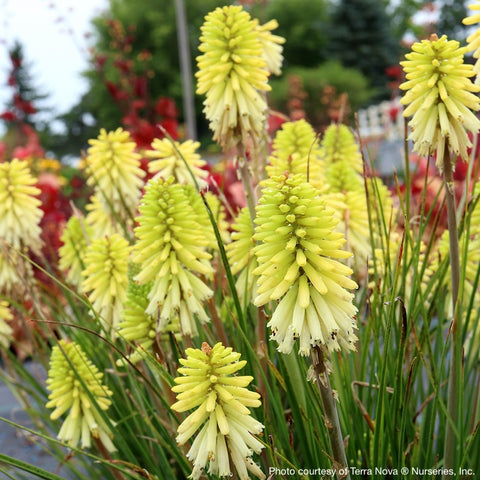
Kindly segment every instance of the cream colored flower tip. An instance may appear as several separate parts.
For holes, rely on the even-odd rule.
[[[268,83],[268,72],[264,55],[256,24],[241,6],[225,6],[217,9],[206,16],[203,26],[199,49],[202,53],[197,59],[198,70],[197,74],[197,94],[206,94],[204,111],[214,134],[214,139],[225,148],[231,148],[241,141],[246,145],[250,138],[255,142],[263,135],[267,105],[262,93],[270,90]]]
[[[36,252],[40,250],[41,245],[40,236],[41,230],[39,226],[43,213],[40,208],[41,202],[37,197],[41,191],[34,185],[38,182],[31,174],[28,163],[14,158],[11,162],[0,162],[0,239],[16,249],[27,247]]]
[[[176,385],[171,390],[177,394],[177,402],[170,407],[175,411],[182,412],[195,409],[178,427],[177,444],[182,445],[189,441],[194,434],[198,432],[186,456],[194,465],[190,478],[198,480],[208,465],[208,474],[223,477],[232,475],[230,464],[235,467],[238,477],[242,480],[250,478],[248,472],[263,480],[265,476],[251,458],[254,452],[260,454],[264,445],[253,436],[261,434],[264,428],[262,424],[251,417],[249,408],[260,407],[260,394],[246,389],[254,377],[235,375],[247,362],[240,359],[240,353],[233,352],[232,348],[218,343],[212,348],[206,343],[202,343],[202,350],[190,348],[186,350],[187,359],[178,359],[182,366],[177,372],[181,375],[174,379]]]
[[[12,335],[13,331],[8,322],[12,320],[13,316],[10,310],[8,302],[0,299],[0,348],[7,350],[8,349],[13,338]]]
[[[283,54],[282,56],[283,49],[282,45],[286,42],[283,37],[270,33],[274,30],[278,28],[278,22],[274,19],[260,26],[256,20],[254,20],[258,26],[256,28],[259,40],[262,46],[263,56],[266,62],[267,71],[276,75],[281,75],[281,69],[283,61]]]
[[[68,413],[58,434],[59,439],[75,449],[81,441],[81,448],[91,448],[92,438],[97,439],[111,452],[116,450],[112,442],[113,434],[100,413],[100,410],[106,411],[112,403],[110,397],[113,393],[102,383],[103,375],[98,369],[88,358],[80,346],[73,342],[68,343],[62,339],[58,345],[53,346],[46,385],[50,393],[46,407],[55,409],[50,416],[53,421]]]
[[[459,43],[444,36],[440,38],[433,34],[429,39],[412,45],[412,52],[406,55],[406,60],[401,63],[406,74],[407,81],[400,85],[400,88],[407,91],[401,101],[407,107],[403,113],[405,117],[413,116],[409,123],[411,130],[410,138],[414,143],[414,148],[421,156],[428,156],[436,153],[436,164],[442,171],[446,146],[455,156],[460,156],[465,162],[468,158],[467,149],[472,146],[466,131],[476,133],[480,127],[480,120],[471,112],[479,110],[480,102],[476,93],[480,91],[480,86],[473,84],[469,78],[475,75],[472,65],[462,63],[467,47],[460,48]]]
[[[127,274],[129,257],[131,248],[127,240],[115,233],[114,235],[93,240],[86,250],[84,261],[82,291],[86,293],[105,330],[113,334],[119,323],[128,284],[128,278]]]
[[[200,147],[200,143],[189,140],[182,142],[173,142],[166,138],[163,139],[155,139],[152,143],[152,149],[145,152],[146,156],[153,159],[148,165],[149,172],[161,177],[166,178],[173,176],[178,183],[185,184],[194,184],[189,168],[194,176],[200,188],[208,186],[206,180],[208,173],[203,167],[207,164],[196,151]]]
[[[148,296],[149,303],[145,313],[156,316],[161,329],[173,318],[179,318],[183,335],[197,335],[195,317],[203,324],[209,320],[202,303],[213,295],[213,291],[205,284],[200,275],[210,278],[213,274],[213,268],[210,263],[211,256],[207,249],[211,244],[210,233],[198,218],[198,214],[193,207],[190,192],[193,186],[174,183],[173,176],[166,179],[159,177],[148,182],[139,210],[138,225],[135,229],[137,239],[133,261],[141,266],[140,271],[135,278],[141,285],[153,281],[153,285]]]
[[[84,266],[83,262],[92,233],[92,228],[86,224],[83,218],[76,215],[72,215],[65,226],[61,236],[62,245],[59,250],[59,266],[62,271],[66,272],[66,281],[77,287],[81,287],[83,281],[82,272]]]
[[[253,274],[259,275],[257,295],[254,305],[261,306],[271,301],[280,300],[268,324],[272,331],[272,336],[279,344],[278,350],[284,353],[291,353],[295,340],[299,340],[299,353],[308,356],[312,346],[325,345],[330,350],[355,349],[356,309],[352,302],[354,296],[347,290],[357,288],[357,284],[347,276],[353,273],[351,269],[337,260],[349,258],[352,254],[341,249],[345,241],[344,234],[334,231],[337,224],[333,213],[318,196],[318,191],[306,181],[303,175],[288,176],[283,175],[264,181],[255,221],[257,225],[254,238],[259,243],[254,249],[258,264]]]
[[[136,144],[132,140],[129,133],[121,128],[116,130],[108,132],[104,129],[101,130],[98,138],[89,140],[90,147],[85,160],[88,177],[87,184],[94,187],[99,200],[103,204],[106,211],[115,210],[122,220],[134,214],[143,184],[145,173],[140,167],[140,156],[136,151]]]

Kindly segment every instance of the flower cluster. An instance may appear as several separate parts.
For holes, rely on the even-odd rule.
[[[34,186],[37,181],[31,174],[26,161],[14,159],[10,162],[0,163],[0,225],[1,239],[11,246],[16,249],[30,248],[34,251],[39,251],[39,239],[41,231],[39,224],[43,214],[40,208],[41,202],[36,196],[40,195],[40,190]]]
[[[128,359],[134,363],[145,357],[147,352],[151,351],[158,335],[164,334],[170,332],[177,333],[179,330],[178,318],[175,318],[161,330],[154,316],[146,313],[149,302],[148,295],[153,285],[153,281],[140,285],[133,279],[140,271],[139,265],[132,263],[129,267],[126,299],[123,305],[122,319],[119,325],[119,330],[118,335],[128,341],[136,343],[136,347],[133,353],[129,355]],[[124,361],[120,360],[116,362],[118,366],[124,366]]]
[[[105,330],[113,335],[119,323],[125,298],[128,281],[127,273],[130,250],[129,242],[117,234],[92,240],[87,248],[84,260],[85,267],[81,274],[84,278],[81,290],[88,294],[89,299]]]
[[[257,208],[255,239],[258,243],[254,250],[259,265],[253,273],[259,275],[257,295],[254,301],[255,305],[261,306],[271,301],[280,300],[268,324],[272,331],[272,336],[279,344],[279,352],[290,353],[297,338],[300,342],[299,352],[303,355],[309,355],[312,346],[325,345],[330,351],[342,348],[355,349],[356,309],[352,303],[353,295],[346,290],[358,288],[356,283],[348,277],[353,270],[336,260],[350,257],[351,253],[340,249],[345,242],[343,233],[335,232],[336,222],[333,210],[327,208],[312,185],[306,182],[303,175],[299,175],[274,177],[263,182],[262,195]]]
[[[241,480],[249,479],[248,471],[260,479],[264,479],[265,475],[251,459],[253,452],[260,453],[264,446],[254,436],[262,433],[264,427],[261,423],[251,417],[249,408],[261,406],[260,395],[246,388],[254,377],[233,375],[245,366],[246,361],[240,361],[240,354],[218,342],[213,348],[203,342],[201,350],[190,348],[186,350],[187,358],[178,360],[183,366],[177,370],[182,375],[174,379],[176,384],[172,389],[177,395],[177,402],[170,407],[175,411],[180,412],[195,409],[178,427],[177,443],[182,446],[200,429],[187,455],[194,465],[191,478],[198,480],[209,462],[208,473],[222,477],[231,476],[230,458]]]
[[[47,381],[47,386],[50,392],[47,408],[55,408],[50,417],[55,420],[68,411],[67,415],[57,437],[72,447],[77,447],[80,440],[82,447],[87,448],[91,446],[91,436],[100,440],[105,447],[112,452],[116,450],[111,440],[112,434],[110,429],[99,410],[106,411],[112,403],[109,398],[113,393],[102,383],[103,375],[98,369],[87,357],[83,350],[75,343],[62,340],[52,350]]]
[[[302,174],[317,188],[321,188],[324,182],[322,171],[319,158],[320,151],[315,132],[310,124],[306,121],[302,119],[294,122],[285,122],[277,133],[274,139],[272,153],[269,159],[270,164],[266,168],[268,175],[271,176],[281,175],[286,171],[292,174]]]
[[[436,152],[436,165],[443,171],[443,160],[446,149],[466,161],[468,157],[467,149],[472,146],[467,134],[467,130],[476,133],[480,128],[480,120],[471,112],[480,110],[480,100],[476,94],[480,91],[480,86],[473,84],[469,78],[475,75],[472,65],[463,63],[464,53],[469,49],[465,47],[459,48],[459,42],[447,39],[445,35],[440,38],[433,34],[430,39],[415,43],[412,47],[412,52],[406,55],[406,60],[401,63],[406,74],[407,81],[401,84],[400,88],[407,91],[401,101],[407,107],[403,113],[405,117],[413,116],[409,123],[412,131],[409,137],[414,143],[414,148],[421,156],[428,156]]]
[[[263,96],[263,92],[269,91],[267,63],[263,57],[263,51],[256,24],[241,6],[224,6],[208,14],[202,27],[199,50],[203,53],[197,58],[198,70],[196,74],[198,79],[197,94],[206,94],[204,111],[214,133],[214,138],[223,147],[227,149],[235,146],[240,140],[246,145],[250,136],[255,143],[263,135],[267,105]]]
[[[209,320],[201,303],[212,296],[213,292],[202,280],[199,275],[210,277],[213,273],[213,269],[209,262],[211,256],[205,249],[213,243],[209,231],[205,227],[205,221],[199,218],[199,211],[194,209],[191,196],[195,193],[192,186],[175,183],[173,176],[166,179],[159,177],[148,182],[139,209],[138,226],[134,229],[138,240],[135,247],[134,262],[140,264],[141,270],[135,278],[141,285],[154,281],[148,296],[149,302],[145,313],[158,317],[159,328],[163,329],[173,318],[179,318],[183,335],[197,335],[195,316],[203,323]]]
[[[146,156],[154,160],[150,161],[148,165],[149,172],[161,177],[166,178],[173,176],[178,183],[185,184],[193,184],[192,174],[194,175],[200,188],[204,188],[207,185],[206,180],[208,173],[203,167],[207,164],[196,151],[199,147],[201,143],[188,140],[182,143],[178,142],[173,143],[168,139],[155,139],[152,143],[152,149],[145,152]],[[188,169],[190,167],[191,174]]]
[[[87,184],[95,188],[96,198],[101,204],[103,209],[111,218],[114,224],[118,218],[122,223],[131,220],[135,214],[136,205],[139,199],[145,173],[140,167],[140,155],[135,152],[136,144],[132,141],[129,133],[120,128],[114,131],[108,132],[101,128],[98,138],[89,141],[90,145],[85,162],[86,172],[88,176]]]
[[[78,288],[81,288],[83,279],[82,274],[84,267],[83,259],[87,249],[89,240],[92,236],[92,228],[85,223],[82,218],[76,215],[72,215],[65,226],[61,238],[63,244],[59,251],[59,266],[61,270],[67,272],[66,277],[67,281]]]
[[[41,203],[37,197],[40,193],[39,189],[35,187],[36,180],[31,174],[26,161],[14,159],[10,162],[0,162],[0,293],[12,294],[14,298],[22,298],[27,288],[28,279],[32,278],[33,273],[31,263],[22,256],[29,250],[37,255],[40,251],[41,243],[40,237],[41,229],[39,225],[43,215],[43,211],[39,208]]]

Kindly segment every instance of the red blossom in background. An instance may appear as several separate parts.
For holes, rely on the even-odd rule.
[[[135,39],[133,34],[134,28],[130,26],[128,35],[121,23],[116,20],[108,20],[107,25],[111,38],[110,49],[107,54],[101,53],[94,54],[96,67],[111,97],[121,112],[123,126],[128,130],[139,149],[149,149],[154,138],[160,138],[164,136],[158,125],[165,129],[173,139],[178,139],[178,117],[179,113],[174,101],[170,98],[162,97],[155,99],[150,98],[149,81],[154,74],[149,65],[152,55],[147,49],[138,54],[135,62],[128,56],[132,49],[132,44]],[[107,78],[107,66],[112,66],[118,73],[115,79]]]

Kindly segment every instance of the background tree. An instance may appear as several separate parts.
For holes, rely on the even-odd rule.
[[[384,3],[380,0],[341,0],[333,11],[331,22],[330,44],[328,49],[333,58],[337,59],[346,67],[359,69],[371,81],[371,85],[376,89],[376,99],[382,99],[389,95],[387,87],[388,79],[385,69],[399,62],[399,46],[392,33],[391,22]]]
[[[0,157],[9,158],[13,155],[18,156],[42,156],[44,152],[40,145],[40,141],[49,137],[50,133],[45,115],[50,110],[44,105],[48,95],[40,93],[38,89],[34,84],[31,73],[31,65],[25,61],[22,45],[17,40],[9,52],[11,67],[8,75],[7,86],[11,92],[11,99],[7,102],[6,110],[0,113],[0,119],[4,122],[6,130],[1,143]]]
[[[329,11],[329,2],[324,0],[313,1],[309,0],[271,0],[260,7],[255,6],[253,15],[263,21],[274,19],[278,20],[279,26],[275,33],[287,39],[284,45],[284,69],[293,66],[311,67],[316,66],[329,58],[327,47],[329,40],[329,26],[330,22]]]
[[[440,2],[436,2],[440,13],[437,28],[438,36],[445,34],[448,38],[457,40],[463,43],[465,42],[467,34],[467,29],[462,23],[463,18],[470,16],[465,2],[460,0],[443,0]]]
[[[86,73],[90,86],[88,93],[83,97],[81,109],[92,114],[98,125],[110,130],[126,122],[131,122],[141,118],[149,118],[156,109],[165,107],[165,102],[159,107],[159,99],[172,98],[180,112],[180,120],[184,119],[181,110],[182,96],[174,2],[170,0],[140,0],[133,2],[126,0],[111,0],[110,9],[106,15],[95,19],[94,24],[96,40],[91,59],[91,69]],[[185,0],[185,7],[189,29],[190,46],[193,67],[198,51],[198,38],[205,15],[216,7],[232,3],[228,1],[208,0],[200,2],[193,0]],[[136,111],[125,109],[135,96],[145,102],[134,105]],[[197,98],[197,115],[201,119],[202,99]],[[206,133],[208,128],[203,121],[199,126]],[[170,118],[172,111],[168,111],[166,116]]]

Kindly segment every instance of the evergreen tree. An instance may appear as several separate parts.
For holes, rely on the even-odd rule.
[[[465,43],[467,29],[462,23],[463,18],[470,16],[466,4],[461,0],[442,0],[438,6],[440,13],[437,29],[439,36],[445,34],[450,39],[454,39]]]
[[[381,0],[341,0],[334,11],[332,17],[329,51],[333,57],[338,59],[344,66],[359,69],[371,82],[377,93],[375,99],[379,100],[388,97],[386,69],[399,62],[399,48],[396,40],[393,35],[389,17],[386,11],[385,3]]]
[[[311,67],[317,66],[329,58],[329,53],[327,49],[329,24],[329,15],[328,2],[324,0],[272,0],[261,9],[254,10],[253,16],[262,20],[277,19],[279,26],[275,33],[285,38],[284,51],[284,69],[294,66]]]

